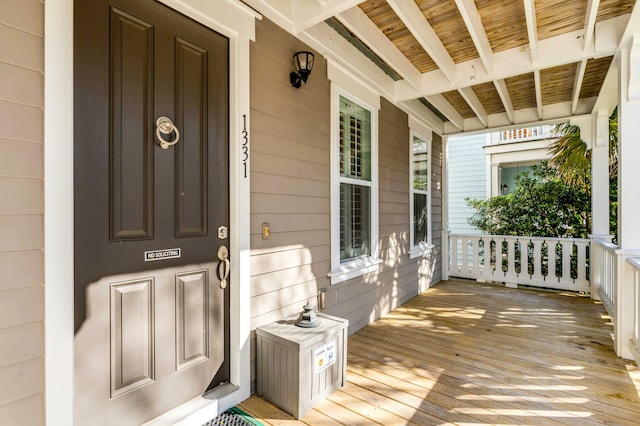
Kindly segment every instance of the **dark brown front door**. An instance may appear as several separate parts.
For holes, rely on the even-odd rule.
[[[229,203],[228,161],[229,39],[152,0],[77,0],[75,6],[74,68],[75,114],[74,168],[75,178],[75,396],[76,424],[140,424],[191,399],[228,380],[228,290],[220,278],[229,267],[218,263],[218,247],[228,247]],[[170,143],[165,149],[159,144],[160,140]]]

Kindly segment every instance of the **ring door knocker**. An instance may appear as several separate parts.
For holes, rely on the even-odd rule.
[[[159,144],[162,148],[166,150],[171,146],[177,144],[180,138],[180,134],[179,131],[170,118],[162,116],[156,120],[156,135]],[[175,133],[175,136],[173,140],[168,140],[164,138],[170,138],[171,133]]]
[[[220,261],[218,264],[216,271],[220,282],[220,288],[225,289],[228,283],[227,281],[230,271],[230,267],[229,254],[228,250],[226,246],[223,245],[218,248],[218,258]]]

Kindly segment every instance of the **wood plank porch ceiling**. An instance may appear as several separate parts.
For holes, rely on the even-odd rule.
[[[479,127],[491,127],[491,123],[511,124],[529,119],[536,121],[591,112],[613,58],[613,49],[601,49],[596,44],[598,25],[613,27],[627,24],[617,19],[630,13],[636,0],[366,0],[355,7],[334,17],[364,46],[395,72],[393,78],[406,80],[415,90],[417,100],[422,97],[459,130],[465,130],[464,119],[476,119]],[[508,52],[529,52],[528,65],[520,63],[509,70],[496,58],[502,53],[507,63],[520,61]],[[563,62],[562,51],[577,43],[581,44],[581,54],[572,53]],[[440,91],[429,84],[429,80],[440,81],[442,72],[447,87]],[[370,31],[376,28],[389,40],[389,46],[379,46],[380,37]],[[398,52],[408,61],[405,65],[397,61]],[[517,120],[523,110],[526,119]]]
[[[367,424],[398,425],[414,424],[427,425],[445,424],[594,425],[598,424],[637,425],[640,419],[640,372],[634,363],[617,358],[613,352],[611,336],[612,326],[602,305],[581,296],[540,291],[511,289],[491,285],[457,281],[441,283],[349,337],[348,350],[347,385],[333,393],[298,421],[255,395],[239,407],[268,425],[344,425]]]

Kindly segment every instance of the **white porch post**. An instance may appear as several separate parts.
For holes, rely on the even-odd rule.
[[[449,265],[450,261],[449,252],[449,226],[448,193],[448,148],[449,139],[447,135],[442,138],[442,149],[443,157],[441,174],[442,172],[442,182],[443,182],[441,191],[442,195],[442,219],[441,260],[441,270],[442,280],[449,280]]]
[[[590,271],[591,297],[599,301],[599,292],[601,271],[597,268],[601,267],[594,257],[595,239],[603,239],[610,242],[611,238],[609,227],[609,211],[610,207],[609,196],[609,111],[602,109],[593,112],[592,117],[591,165],[592,183],[591,205],[592,227],[591,232]]]
[[[599,110],[593,113],[592,120],[593,125],[592,142],[592,153],[591,157],[592,165],[592,234],[596,237],[609,237],[610,232],[609,227],[609,123],[608,110]]]
[[[633,295],[633,269],[625,260],[629,257],[640,256],[640,222],[637,217],[640,206],[640,199],[637,188],[640,181],[640,145],[637,140],[640,134],[640,63],[640,33],[636,33],[620,50],[619,82],[618,169],[618,198],[619,202],[618,217],[618,260],[617,268],[619,272],[617,283],[618,293],[617,307],[619,324],[615,325],[616,340],[615,345],[616,353],[624,358],[633,359],[629,346],[632,335],[634,318]]]

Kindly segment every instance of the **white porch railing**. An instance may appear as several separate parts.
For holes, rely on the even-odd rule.
[[[554,136],[553,130],[555,126],[546,125],[544,126],[539,126],[505,130],[498,133],[498,138],[497,143],[505,143],[520,142],[545,138],[549,138]]]
[[[633,324],[632,335],[630,343],[630,350],[636,362],[640,362],[640,258],[634,257],[632,258],[628,258],[627,261],[633,268]]]
[[[448,276],[502,282],[514,286],[518,284],[579,292],[590,292],[588,264],[590,240],[584,239],[568,239],[510,236],[448,234],[449,259]]]
[[[607,311],[610,315],[615,325],[617,322],[616,314],[617,288],[617,256],[616,251],[618,247],[607,240],[594,239],[592,247],[592,267],[593,285],[594,291],[603,303]]]

